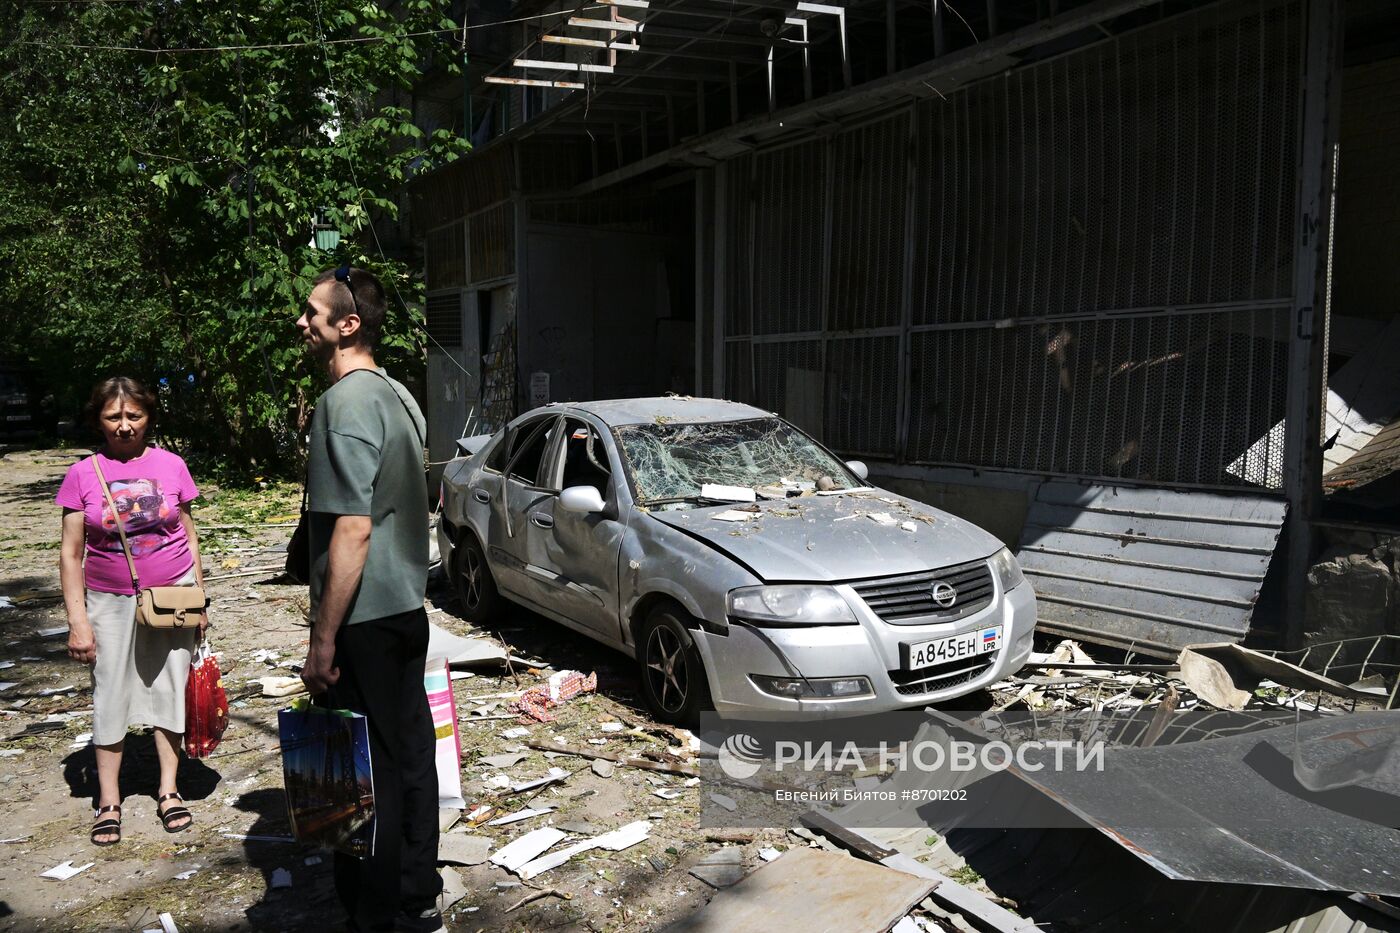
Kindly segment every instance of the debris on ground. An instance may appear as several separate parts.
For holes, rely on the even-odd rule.
[[[440,834],[437,860],[441,864],[452,864],[470,866],[485,862],[493,845],[492,840],[486,837],[469,835],[462,832],[446,832]]]
[[[742,854],[738,848],[725,847],[706,854],[688,871],[696,878],[717,889],[726,888],[738,882],[746,875],[742,864]]]
[[[41,877],[62,881],[66,881],[96,864],[91,862],[75,867],[70,859],[41,873]]]
[[[583,694],[595,692],[597,688],[597,676],[595,672],[587,675],[573,669],[552,673],[544,684],[529,688],[509,708],[539,722],[553,722],[555,717],[547,711]]]
[[[887,930],[938,886],[938,882],[860,860],[812,849],[795,849],[764,865],[727,890],[720,891],[706,907],[670,928],[678,933],[708,933],[712,931],[786,929]]]

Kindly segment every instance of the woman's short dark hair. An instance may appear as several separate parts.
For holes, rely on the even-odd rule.
[[[124,399],[133,402],[144,410],[148,419],[148,426],[154,425],[158,415],[158,403],[156,395],[138,380],[125,376],[114,376],[99,383],[94,387],[85,410],[86,420],[90,427],[100,432],[100,420],[102,412],[112,401]]]

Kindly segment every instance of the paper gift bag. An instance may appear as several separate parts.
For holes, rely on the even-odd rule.
[[[431,658],[426,662],[425,685],[436,738],[435,754],[440,808],[455,809],[466,808],[461,785],[461,757],[457,718],[448,662],[442,658]]]
[[[360,858],[374,853],[374,793],[367,719],[356,712],[312,707],[306,699],[277,713],[286,793],[293,834],[298,841],[325,846]]]

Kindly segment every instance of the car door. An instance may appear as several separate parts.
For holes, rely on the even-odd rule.
[[[566,415],[553,455],[556,474],[552,484],[561,490],[573,486],[590,485],[598,490],[606,506],[601,513],[578,513],[559,507],[557,495],[552,503],[538,505],[529,529],[531,562],[540,567],[554,594],[560,613],[608,640],[621,641],[618,588],[619,558],[624,526],[620,523],[617,478],[621,471],[602,427],[581,416]]]
[[[502,446],[502,454],[482,471],[482,480],[468,492],[480,502],[484,496],[491,506],[488,548],[488,554],[498,588],[533,602],[538,601],[539,587],[529,570],[528,539],[529,516],[543,504],[549,509],[557,490],[549,487],[551,473],[549,453],[553,448],[558,430],[559,415],[551,414],[522,422],[513,429]]]

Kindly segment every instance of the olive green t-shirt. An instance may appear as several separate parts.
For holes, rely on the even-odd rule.
[[[308,530],[311,608],[313,620],[325,585],[330,539],[337,515],[368,515],[372,521],[369,550],[360,585],[343,624],[353,624],[407,612],[423,605],[428,567],[428,502],[423,460],[424,419],[416,402],[403,386],[380,371],[355,370],[338,380],[320,399],[311,423],[308,457]]]

